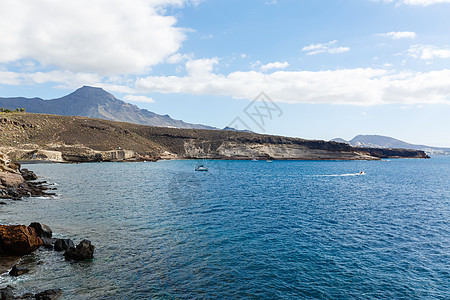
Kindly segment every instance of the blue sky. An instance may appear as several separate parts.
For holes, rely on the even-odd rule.
[[[100,86],[121,99],[152,111],[190,122],[206,124],[223,128],[239,118],[246,127],[257,132],[326,140],[338,137],[349,139],[358,134],[381,134],[416,143],[450,147],[450,17],[450,0],[258,0],[137,0],[131,1],[81,0],[73,2],[45,0],[39,1],[7,0],[0,3],[0,97],[21,96],[49,99],[62,96],[83,85]],[[264,111],[263,102],[251,102],[263,91],[273,102],[266,102],[274,108],[271,118],[265,117],[263,125],[248,112]]]

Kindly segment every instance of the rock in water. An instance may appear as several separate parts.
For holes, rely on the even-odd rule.
[[[17,265],[16,265],[10,270],[9,275],[12,276],[19,276],[27,273],[31,270],[26,268],[17,267]]]
[[[44,237],[41,237],[41,238],[43,242],[43,246],[48,249],[52,249],[57,239]]]
[[[60,289],[53,289],[49,290],[46,290],[35,295],[35,299],[38,300],[54,300],[58,298],[62,293],[62,290]]]
[[[42,241],[37,235],[34,229],[30,227],[23,225],[0,225],[0,249],[10,254],[17,255],[25,255],[30,253],[34,251],[38,248],[43,245]]]
[[[34,222],[29,225],[29,227],[35,228],[36,234],[40,237],[51,238],[52,236],[52,231],[48,225],[47,227],[47,225],[35,222]]]
[[[14,292],[13,294],[14,288],[11,286],[7,286],[7,287],[0,289],[0,300],[13,300],[15,299]]]
[[[36,294],[28,293],[25,294],[20,296],[16,296],[14,293],[14,288],[10,286],[8,286],[5,288],[0,289],[0,300],[13,300],[20,299],[27,300],[25,299],[33,300],[31,299],[42,300],[54,300],[58,298],[62,295],[62,290],[60,289],[50,289]]]
[[[54,245],[54,250],[57,251],[61,251],[66,250],[70,248],[75,248],[75,246],[72,240],[70,239],[57,239]]]
[[[76,248],[71,247],[64,253],[64,257],[69,260],[83,261],[84,260],[92,259],[93,257],[95,246],[93,246],[89,240],[82,240],[76,247]]]

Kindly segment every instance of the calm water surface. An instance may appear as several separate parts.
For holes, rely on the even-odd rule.
[[[0,288],[10,284],[22,291],[60,287],[64,292],[63,299],[234,298],[294,299],[299,298],[343,299],[450,299],[450,158],[436,157],[430,160],[397,160],[374,162],[291,162],[209,161],[210,172],[194,172],[196,161],[162,161],[155,163],[117,163],[28,165],[43,179],[57,184],[58,196],[51,199],[37,198],[11,202],[0,208],[0,222],[26,224],[36,221],[48,224],[57,237],[72,238],[77,243],[86,237],[96,246],[95,261],[74,263],[64,261],[62,254],[41,250],[23,259],[33,268],[30,274],[16,278],[0,275]],[[366,171],[364,176],[356,176],[360,171]]]

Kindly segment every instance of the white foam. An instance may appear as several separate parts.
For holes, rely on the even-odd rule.
[[[367,175],[364,172],[362,173],[355,173],[343,174],[339,174],[323,175],[310,175],[313,177],[340,177],[357,176],[362,176]]]

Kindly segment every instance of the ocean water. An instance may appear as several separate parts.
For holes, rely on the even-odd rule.
[[[0,208],[0,222],[26,224],[36,221],[48,224],[57,237],[71,238],[77,243],[86,237],[96,246],[95,261],[81,263],[65,262],[62,253],[40,250],[23,259],[32,269],[29,274],[16,278],[0,275],[0,286],[13,285],[20,291],[62,288],[64,299],[231,299],[238,298],[261,299],[450,299],[450,157],[435,157],[429,160],[394,160],[373,162],[331,161],[276,161],[272,163],[244,161],[208,161],[210,172],[194,172],[197,161],[162,161],[154,163],[113,163],[28,165],[43,179],[56,184],[58,196],[53,198],[36,198],[12,202]],[[366,175],[356,175],[363,170]]]

